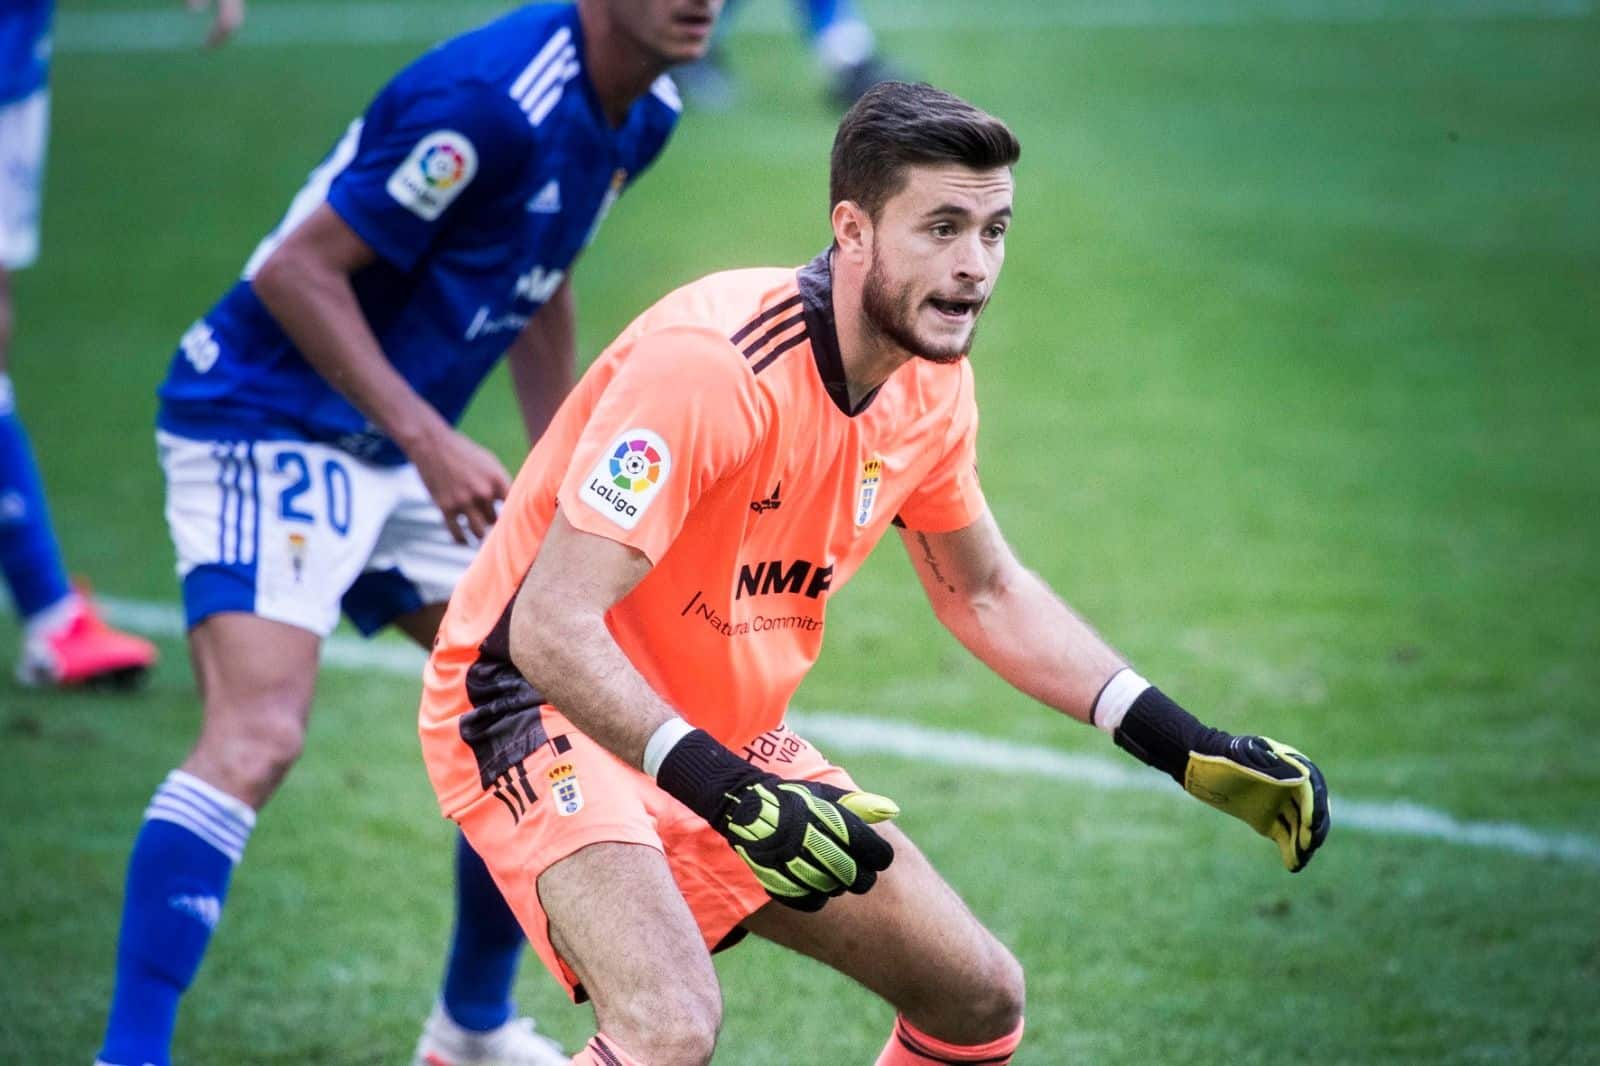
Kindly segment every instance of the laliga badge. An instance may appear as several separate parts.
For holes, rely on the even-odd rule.
[[[864,461],[856,499],[855,514],[855,524],[859,527],[864,527],[871,521],[878,493],[882,472],[882,460],[876,456]]]
[[[579,498],[624,529],[633,529],[656,495],[671,469],[670,453],[663,439],[650,429],[638,428],[623,432],[605,450],[579,492]]]
[[[556,803],[559,816],[569,816],[575,814],[582,808],[584,801],[575,768],[571,763],[562,763],[551,769],[547,775],[551,783],[552,796]]]
[[[478,167],[478,157],[472,142],[461,133],[451,130],[438,130],[422,138],[409,155],[391,175],[385,187],[389,195],[398,203],[425,221],[436,221],[473,179]]]

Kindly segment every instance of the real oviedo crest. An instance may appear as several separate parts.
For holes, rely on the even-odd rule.
[[[551,769],[547,775],[551,783],[551,793],[560,816],[569,816],[578,812],[582,807],[584,802],[575,767],[570,763],[562,763]]]
[[[879,457],[871,457],[864,462],[856,496],[855,515],[855,526],[863,527],[869,524],[873,515],[881,480],[883,464]]]

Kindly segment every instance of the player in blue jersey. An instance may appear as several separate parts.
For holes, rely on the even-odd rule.
[[[14,672],[20,682],[32,685],[126,683],[137,679],[155,662],[156,650],[150,643],[105,625],[91,600],[68,583],[29,439],[18,415],[8,366],[14,319],[9,273],[31,266],[38,256],[41,194],[48,135],[52,0],[5,0],[0,5],[0,571],[23,624],[23,644]],[[221,0],[210,43],[221,43],[243,17],[242,0]]]
[[[367,634],[391,624],[428,647],[448,597],[509,487],[500,460],[454,428],[472,393],[504,354],[530,437],[538,437],[569,385],[575,359],[574,306],[568,273],[619,194],[658,156],[678,117],[679,101],[666,69],[704,54],[722,0],[581,0],[525,7],[428,52],[388,83],[312,174],[280,225],[249,258],[242,280],[184,334],[160,393],[158,440],[204,718],[194,749],[156,791],[130,857],[114,994],[101,1062],[119,1066],[166,1065],[179,999],[195,974],[255,817],[301,752],[321,643],[343,612]],[[426,1024],[414,1061],[431,1066],[565,1062],[555,1046],[512,1017],[509,993],[523,936],[479,859],[460,846],[456,930],[439,1005]]]

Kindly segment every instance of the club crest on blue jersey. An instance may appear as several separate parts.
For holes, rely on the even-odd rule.
[[[308,548],[307,538],[304,534],[296,532],[290,532],[287,537],[288,545],[288,552],[295,582],[301,583],[304,573]]]
[[[584,801],[575,768],[571,763],[562,763],[551,769],[547,775],[551,783],[551,794],[557,805],[558,815],[567,816],[575,814],[583,807]]]
[[[882,460],[877,457],[871,457],[864,462],[858,488],[855,510],[855,524],[859,527],[863,527],[870,523],[874,511],[882,473]]]
[[[392,174],[385,188],[393,199],[426,221],[435,221],[472,180],[477,171],[478,157],[473,144],[463,135],[452,130],[440,130],[429,134],[420,140],[406,159]]]

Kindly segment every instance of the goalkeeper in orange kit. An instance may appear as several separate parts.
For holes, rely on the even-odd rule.
[[[647,310],[595,361],[524,465],[487,542],[454,593],[429,662],[419,723],[425,758],[440,804],[485,859],[543,962],[574,998],[593,1000],[599,1032],[574,1062],[602,1066],[698,1066],[711,1059],[722,1015],[711,952],[751,932],[822,961],[880,995],[900,1012],[878,1064],[1008,1063],[1022,1038],[1023,982],[1019,965],[892,822],[894,803],[865,791],[782,722],[792,694],[820,652],[828,602],[891,527],[897,528],[938,619],[997,674],[1050,707],[1106,730],[1121,747],[1274,841],[1290,871],[1308,862],[1329,831],[1327,792],[1316,766],[1285,744],[1209,729],[1138,675],[1012,553],[986,503],[976,471],[977,410],[970,352],[975,326],[999,276],[1011,219],[1016,139],[1002,122],[933,87],[888,83],[868,91],[843,119],[832,154],[832,246],[802,268],[734,270],[687,285]]]

